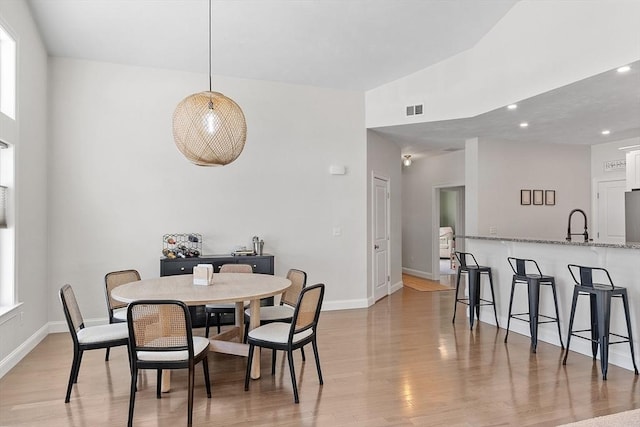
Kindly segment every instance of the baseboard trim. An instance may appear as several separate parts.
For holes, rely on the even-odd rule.
[[[324,302],[322,308],[323,311],[329,311],[350,309],[365,308],[369,307],[368,299],[353,299],[355,300],[350,300],[328,301]]]
[[[403,288],[403,283],[404,282],[400,281],[392,285],[391,286],[389,294],[391,294],[390,295]]]
[[[0,363],[0,379],[13,368],[47,336],[50,330],[47,323],[38,330],[3,359]]]
[[[426,279],[433,280],[433,274],[431,273],[413,269],[403,267],[402,269],[402,273],[404,274],[408,274],[414,276]]]

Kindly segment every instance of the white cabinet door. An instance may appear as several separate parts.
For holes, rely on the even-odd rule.
[[[640,189],[640,150],[633,151],[627,152],[626,157],[626,179],[627,183],[626,188],[628,192],[634,189]]]

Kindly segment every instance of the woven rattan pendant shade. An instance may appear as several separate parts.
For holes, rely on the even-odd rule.
[[[225,165],[234,161],[241,153],[244,147],[246,139],[246,123],[244,115],[240,107],[231,99],[218,92],[205,91],[188,96],[177,105],[173,117],[173,135],[176,146],[185,157],[196,165],[207,166]]]

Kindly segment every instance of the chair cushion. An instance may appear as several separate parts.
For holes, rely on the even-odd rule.
[[[279,343],[287,343],[288,338],[291,325],[290,323],[276,322],[272,323],[269,323],[249,331],[248,337],[258,340]],[[294,335],[293,340],[293,344],[313,334],[313,329],[308,329],[300,333]]]
[[[113,318],[122,321],[126,322],[127,320],[127,307],[124,307],[113,310]]]
[[[294,308],[286,305],[279,305],[275,306],[266,306],[260,308],[260,321],[276,321],[280,320],[284,321],[292,319],[294,312]],[[250,317],[250,310],[245,310],[245,314]]]
[[[138,359],[142,361],[180,361],[188,359],[188,353],[185,349],[181,351],[138,351],[137,354]],[[208,351],[209,339],[197,336],[193,338],[194,356],[197,356],[204,351]]]
[[[128,327],[126,323],[115,323],[111,324],[87,327],[80,329],[77,333],[78,342],[81,344],[89,344],[119,340],[128,338]]]

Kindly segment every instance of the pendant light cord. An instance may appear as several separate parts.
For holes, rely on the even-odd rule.
[[[211,12],[212,4],[211,0],[209,0],[209,92],[212,92],[212,72],[211,68],[212,56],[212,40],[211,33],[212,21]]]

